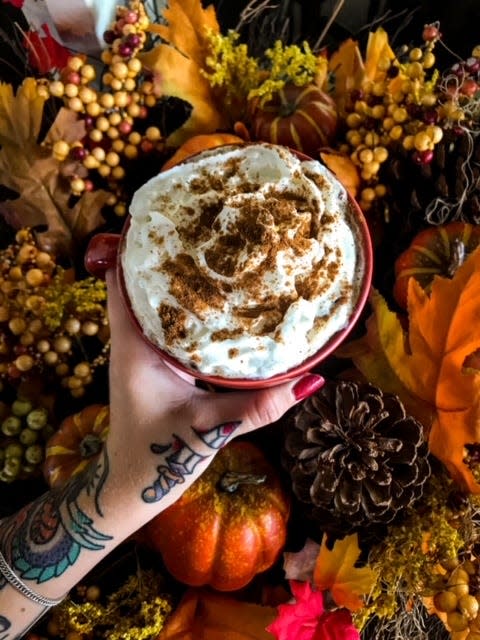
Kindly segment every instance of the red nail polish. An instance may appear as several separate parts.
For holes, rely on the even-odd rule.
[[[296,400],[300,401],[306,398],[311,395],[316,391],[320,389],[325,384],[325,380],[322,376],[315,374],[308,374],[299,380],[295,385],[292,390]]]

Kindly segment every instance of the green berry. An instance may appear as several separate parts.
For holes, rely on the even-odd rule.
[[[4,434],[8,436],[15,436],[19,434],[22,426],[22,422],[18,416],[12,415],[4,419],[1,425],[1,429]]]
[[[38,408],[29,412],[26,419],[28,427],[34,430],[40,430],[47,424],[48,420],[48,413],[46,409],[42,408]]]
[[[5,459],[12,457],[16,457],[20,458],[23,456],[24,448],[19,442],[12,442],[5,447]]]
[[[38,432],[26,427],[20,432],[19,436],[19,440],[23,445],[28,446],[34,444],[37,440],[39,436]]]
[[[34,444],[26,448],[25,453],[25,458],[28,463],[32,465],[38,465],[43,461],[44,455],[43,447],[38,444]]]
[[[11,478],[15,478],[18,476],[21,466],[21,462],[20,458],[16,457],[10,457],[5,460],[3,471],[5,474]]]
[[[14,415],[20,417],[26,416],[32,409],[32,404],[30,400],[26,399],[17,399],[12,403],[11,410]]]

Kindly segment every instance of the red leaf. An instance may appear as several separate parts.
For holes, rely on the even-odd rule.
[[[25,35],[24,44],[28,52],[28,61],[31,67],[36,69],[41,73],[46,73],[54,69],[64,68],[70,55],[69,50],[59,43],[51,34],[48,26],[45,22],[41,27],[46,36],[41,36],[38,31],[31,30]]]

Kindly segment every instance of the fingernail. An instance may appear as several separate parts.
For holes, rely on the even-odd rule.
[[[308,374],[299,380],[292,389],[294,396],[297,401],[301,401],[311,395],[316,391],[320,389],[325,384],[325,380],[322,376],[315,374]]]

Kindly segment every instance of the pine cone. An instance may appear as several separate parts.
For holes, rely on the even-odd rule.
[[[283,465],[291,476],[294,494],[303,505],[307,516],[315,520],[322,531],[343,535],[362,528],[392,521],[399,512],[421,496],[424,484],[430,473],[427,446],[424,439],[422,427],[413,417],[407,416],[404,407],[396,395],[384,393],[373,385],[348,382],[328,382],[321,390],[298,406],[289,421],[282,454]]]
[[[427,164],[416,164],[412,159],[411,151],[397,150],[383,169],[382,182],[388,185],[390,193],[387,202],[391,218],[398,216],[402,220],[409,216],[411,222],[437,224],[459,220],[476,224],[480,223],[480,198],[478,190],[478,182],[480,178],[480,131],[473,135],[457,131],[445,129],[442,141],[436,145],[432,161]]]

